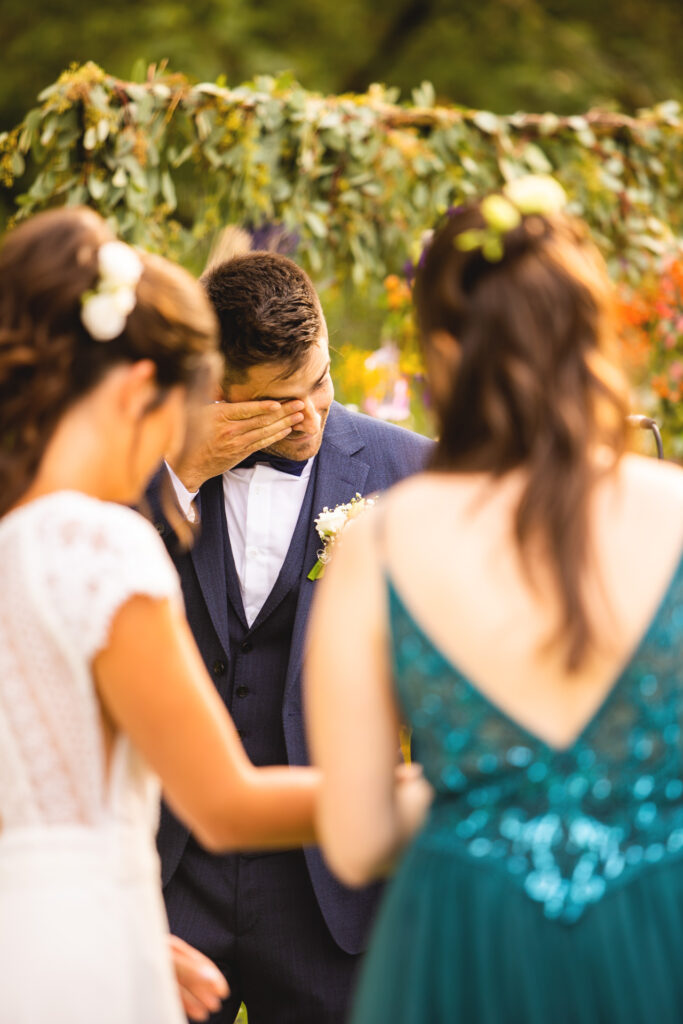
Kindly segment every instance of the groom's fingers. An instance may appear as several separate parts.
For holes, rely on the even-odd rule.
[[[297,399],[281,403],[268,400],[238,403],[216,402],[204,407],[197,415],[196,430],[190,447],[182,453],[182,461],[179,465],[171,457],[170,464],[188,490],[192,492],[198,489],[205,480],[219,475],[241,462],[246,456],[287,436],[293,427],[303,419],[303,403]]]
[[[299,400],[294,399],[283,403],[264,401],[246,402],[236,403],[224,402],[215,404],[215,414],[218,420],[222,422],[228,433],[234,436],[240,436],[247,432],[260,429],[267,430],[278,422],[282,426],[286,423],[299,420],[305,404]]]
[[[244,451],[243,457],[253,452],[266,448],[289,435],[292,429],[300,420],[296,420],[291,423],[287,421],[264,428],[251,431],[242,435],[241,441]]]
[[[303,404],[300,400],[294,399],[281,403],[275,400],[267,400],[232,402],[224,401],[216,403],[227,420],[234,421],[244,420],[249,421],[260,421],[265,424],[275,419],[282,418],[303,408]]]

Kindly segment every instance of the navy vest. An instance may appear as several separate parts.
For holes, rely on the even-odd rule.
[[[221,518],[228,602],[228,623],[230,654],[224,698],[250,760],[256,765],[286,764],[288,759],[282,722],[282,704],[301,578],[303,551],[310,527],[315,477],[314,465],[288,552],[272,590],[251,626],[247,625],[227,527],[221,488]]]
[[[218,691],[229,710],[249,758],[257,766],[288,763],[283,724],[283,695],[290,658],[293,631],[312,520],[317,468],[314,464],[287,554],[274,586],[251,627],[247,626],[226,523],[222,477],[212,478],[201,487],[199,499],[202,529],[194,554],[213,566],[211,576],[216,586],[216,595],[225,594],[223,606],[208,608],[193,565],[193,553],[181,551],[162,523],[168,548],[180,572],[188,620]],[[162,859],[162,881],[164,886],[173,875],[186,849],[189,832],[162,803],[158,843]],[[204,856],[205,867],[192,855],[192,869],[212,871],[212,858]],[[224,570],[215,564],[216,554],[223,550]],[[230,654],[226,661],[224,649]]]

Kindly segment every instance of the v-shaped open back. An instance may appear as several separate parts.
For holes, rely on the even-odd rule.
[[[569,746],[561,750],[552,747],[503,711],[436,646],[423,627],[417,622],[391,580],[387,577],[394,674],[399,699],[413,732],[413,751],[437,793],[436,807],[419,842],[453,848],[480,861],[490,859],[520,882],[529,896],[543,904],[546,915],[574,921],[587,903],[596,902],[615,882],[622,882],[645,865],[683,854],[683,770],[680,741],[680,718],[683,707],[683,562],[681,558],[651,621],[600,705]]]
[[[525,725],[513,714],[504,708],[487,692],[487,688],[462,669],[454,658],[446,653],[432,637],[410,608],[388,571],[384,572],[390,596],[390,607],[397,604],[404,617],[411,621],[415,630],[424,641],[463,684],[471,688],[491,709],[492,713],[498,714],[514,727],[527,739],[546,747],[557,754],[566,753],[588,733],[610,703],[631,665],[641,655],[642,649],[646,648],[651,635],[656,630],[659,617],[666,613],[666,606],[681,583],[683,576],[683,550],[677,558],[676,564],[655,607],[639,637],[631,646],[607,685],[601,688],[601,696],[594,711],[588,715],[571,740],[559,747],[545,739],[537,732]]]

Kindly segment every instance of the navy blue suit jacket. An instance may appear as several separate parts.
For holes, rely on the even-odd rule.
[[[317,458],[311,521],[296,531],[291,543],[299,548],[290,552],[300,570],[299,589],[282,705],[282,721],[289,764],[308,764],[308,757],[301,695],[301,673],[307,623],[316,584],[306,578],[315,563],[320,542],[312,521],[325,506],[331,508],[356,496],[384,490],[403,478],[424,469],[433,444],[420,435],[351,411],[333,402]],[[202,510],[202,531],[191,552],[181,553],[159,509],[157,480],[147,496],[181,577],[188,619],[209,672],[231,657],[228,630],[228,599],[221,540],[215,523],[206,521]],[[304,851],[311,881],[324,918],[338,945],[351,954],[363,950],[376,896],[375,886],[358,892],[347,889],[330,874],[317,847]],[[165,811],[158,839],[165,885],[178,865],[189,834],[182,824]]]

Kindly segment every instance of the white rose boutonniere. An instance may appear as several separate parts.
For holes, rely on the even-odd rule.
[[[358,493],[351,501],[339,505],[332,509],[325,507],[315,520],[316,530],[323,544],[322,548],[318,553],[318,560],[306,578],[314,581],[322,577],[326,566],[330,560],[333,547],[343,532],[353,520],[365,510],[376,504],[376,497],[363,497]]]

